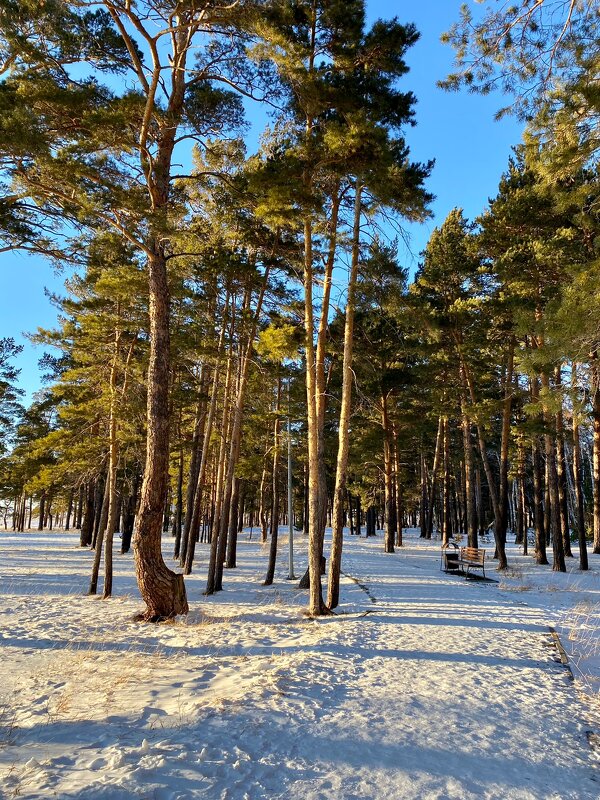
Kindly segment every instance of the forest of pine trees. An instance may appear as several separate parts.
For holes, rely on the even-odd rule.
[[[423,538],[461,536],[474,548],[488,531],[494,537],[497,569],[507,568],[505,545],[510,532],[537,563],[562,572],[577,541],[580,570],[600,548],[600,220],[598,46],[600,11],[593,1],[496,4],[476,26],[466,15],[447,36],[457,49],[457,70],[445,83],[485,92],[499,84],[526,125],[494,195],[476,219],[465,218],[456,186],[456,208],[435,228],[412,276],[402,262],[395,237],[404,224],[428,219],[432,198],[427,184],[434,163],[413,161],[404,135],[417,116],[406,56],[419,37],[415,26],[392,19],[366,26],[364,0],[126,1],[0,2],[1,248],[39,253],[70,273],[63,293],[52,295],[59,324],[31,333],[43,350],[44,387],[23,407],[15,361],[21,347],[11,338],[0,340],[0,477],[3,524],[16,530],[77,529],[82,547],[93,548],[89,592],[119,593],[113,581],[113,542],[119,534],[123,556],[133,550],[146,621],[187,613],[185,574],[206,573],[206,595],[220,591],[236,563],[236,541],[243,527],[270,543],[264,583],[274,580],[278,526],[293,523],[309,541],[306,585],[310,615],[330,614],[338,603],[343,528],[364,536],[383,528],[386,554],[402,547],[402,528],[418,527]],[[248,152],[245,137],[257,114],[266,119],[256,152]],[[292,447],[293,520],[288,520],[288,436]],[[324,551],[325,528],[332,527],[332,551]],[[172,559],[162,558],[164,540],[172,547]]]

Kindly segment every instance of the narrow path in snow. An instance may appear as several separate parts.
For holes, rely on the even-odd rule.
[[[333,752],[343,753],[343,759],[356,748],[356,784],[349,795],[342,780],[338,788],[346,797],[564,798],[598,798],[600,786],[589,762],[585,727],[575,691],[556,655],[546,620],[541,612],[499,597],[496,585],[441,574],[437,553],[386,556],[373,548],[366,555],[364,541],[350,539],[344,556],[345,571],[377,602],[375,613],[357,622],[354,630],[345,627],[337,651],[343,648],[344,695],[341,714],[324,715],[320,725],[331,725],[328,734]],[[340,737],[334,722],[342,717],[355,735]],[[358,765],[361,754],[366,760],[365,768]],[[328,621],[319,624],[330,627],[336,623]]]

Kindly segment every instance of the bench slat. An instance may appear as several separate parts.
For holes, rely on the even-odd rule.
[[[466,547],[460,549],[460,561],[469,562],[475,564],[479,564],[483,565],[485,558],[485,551],[477,548],[470,548]]]

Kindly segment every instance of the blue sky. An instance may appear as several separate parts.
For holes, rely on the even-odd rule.
[[[440,36],[458,16],[460,0],[423,0],[419,3],[367,0],[368,21],[396,16],[403,22],[414,22],[422,37],[406,58],[411,70],[403,82],[403,88],[413,91],[418,100],[416,111],[417,126],[406,133],[413,159],[423,161],[434,158],[437,162],[427,188],[437,196],[433,206],[434,218],[423,225],[410,227],[410,248],[400,254],[406,266],[413,270],[433,228],[441,223],[452,208],[458,206],[464,208],[466,216],[472,219],[482,211],[488,199],[495,194],[500,176],[506,167],[511,147],[520,140],[521,127],[514,119],[506,118],[500,122],[494,121],[494,114],[504,102],[504,98],[492,95],[484,97],[467,93],[447,93],[437,88],[436,82],[450,71],[452,64],[452,49],[439,42]],[[24,340],[22,334],[36,330],[38,325],[50,328],[57,317],[44,292],[45,287],[60,291],[64,277],[56,276],[49,265],[42,260],[16,253],[0,254],[0,290],[2,298],[2,313],[0,317],[0,337],[12,336],[26,347],[18,362],[21,372],[21,384],[29,397],[40,385],[37,363],[42,351]],[[481,13],[481,6],[470,0],[475,12]]]

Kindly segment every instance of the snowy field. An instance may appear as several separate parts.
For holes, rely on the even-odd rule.
[[[439,542],[422,542],[414,530],[396,555],[383,555],[381,540],[346,538],[341,613],[314,621],[303,615],[307,595],[285,580],[287,559],[283,536],[276,585],[262,588],[268,548],[243,536],[239,544],[239,569],[225,572],[223,593],[203,599],[206,553],[201,551],[195,575],[186,580],[191,611],[188,618],[155,627],[131,621],[140,606],[130,556],[115,555],[115,599],[85,597],[93,553],[79,548],[77,533],[0,533],[0,798],[119,800],[138,798],[153,800],[285,798],[291,800],[531,800],[599,800],[600,762],[592,743],[600,732],[600,556],[591,556],[592,571],[582,575],[570,559],[568,575],[556,574],[509,550],[510,572],[495,582],[469,581],[440,572]],[[548,625],[556,627],[570,656],[575,682],[560,661]],[[305,567],[304,540],[299,536],[297,574]],[[490,560],[488,574],[499,579]]]

